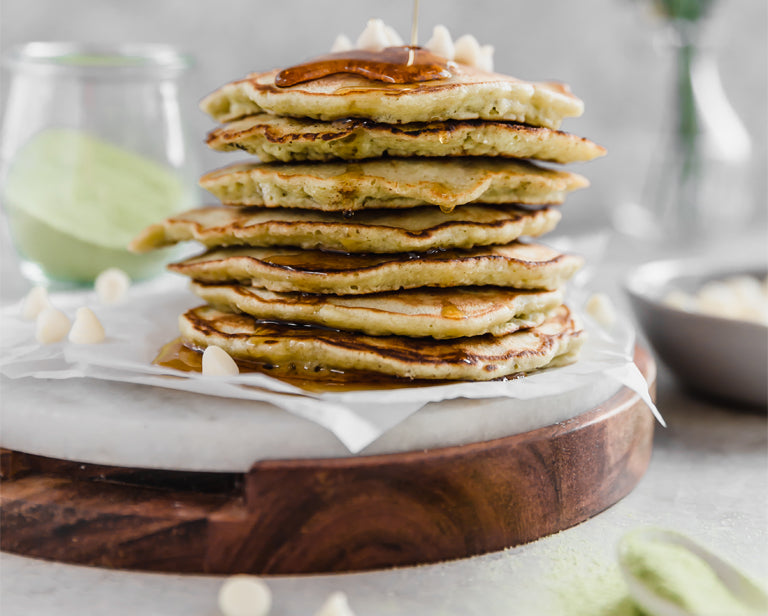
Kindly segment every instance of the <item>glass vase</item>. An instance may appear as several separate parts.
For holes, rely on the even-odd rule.
[[[653,242],[684,246],[708,240],[715,236],[736,233],[749,223],[754,211],[751,177],[751,144],[748,132],[730,103],[722,85],[716,59],[712,50],[698,45],[699,23],[679,21],[673,25],[674,42],[670,50],[676,59],[671,110],[659,144],[653,153],[640,199],[617,210],[615,222],[619,231]]]

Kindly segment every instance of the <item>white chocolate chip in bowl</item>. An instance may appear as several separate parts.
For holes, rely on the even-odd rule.
[[[223,616],[266,616],[270,611],[272,602],[271,591],[265,582],[258,577],[247,575],[237,575],[226,579],[219,591],[218,602],[220,611]]]
[[[202,374],[214,376],[233,376],[239,374],[239,369],[237,365],[230,355],[223,348],[213,345],[211,345],[204,350],[202,358]]]
[[[38,315],[36,321],[36,329],[35,336],[37,341],[41,344],[52,344],[61,341],[66,337],[70,327],[70,320],[63,312],[50,305],[42,310]]]
[[[355,616],[348,603],[346,594],[340,591],[337,591],[330,594],[319,610],[315,614],[315,616]]]
[[[682,384],[693,391],[718,399],[727,400],[729,404],[765,408],[768,403],[766,376],[768,372],[768,320],[763,322],[748,320],[743,310],[746,298],[754,296],[766,274],[766,264],[750,260],[732,261],[702,258],[655,261],[643,264],[631,272],[625,282],[625,288],[638,322],[657,355]],[[729,283],[735,279],[739,282],[735,294]],[[743,280],[742,276],[752,276],[754,281]]]
[[[50,305],[46,288],[41,286],[34,286],[28,293],[23,300],[21,310],[21,315],[24,320],[32,321],[36,319],[42,310]]]
[[[131,283],[130,277],[122,270],[118,268],[109,268],[98,275],[93,286],[102,304],[115,304],[121,301],[125,295]]]
[[[69,341],[76,344],[97,344],[103,342],[105,338],[105,331],[100,321],[90,308],[82,307],[77,310],[74,322],[68,336]]]

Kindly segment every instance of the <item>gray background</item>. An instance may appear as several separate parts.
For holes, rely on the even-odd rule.
[[[624,0],[547,0],[520,2],[497,0],[421,0],[421,42],[426,41],[435,23],[445,23],[456,37],[467,32],[496,47],[496,70],[529,80],[556,79],[567,82],[586,103],[585,116],[565,122],[564,129],[593,139],[608,148],[609,156],[584,167],[572,166],[592,179],[592,189],[571,196],[561,229],[570,230],[607,225],[611,209],[624,201],[637,198],[642,186],[645,169],[659,148],[661,134],[670,118],[672,66],[660,22],[650,10],[651,2]],[[411,0],[376,2],[369,0],[196,1],[170,0],[1,0],[1,50],[32,40],[66,40],[100,42],[164,42],[176,45],[196,57],[196,67],[188,76],[188,96],[183,102],[189,122],[190,142],[205,170],[233,162],[232,157],[207,151],[202,140],[213,123],[196,108],[198,99],[225,82],[252,71],[287,65],[328,50],[337,33],[344,32],[354,40],[370,16],[382,17],[406,38],[410,30]],[[755,152],[751,189],[757,212],[765,211],[766,169],[767,6],[766,0],[721,0],[707,24],[705,40],[716,54],[728,96],[752,135]]]

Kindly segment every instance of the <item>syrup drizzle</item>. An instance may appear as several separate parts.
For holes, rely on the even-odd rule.
[[[418,24],[419,4],[419,0],[414,0],[414,4],[412,20],[411,38],[410,45],[413,48],[417,47],[418,43]]]

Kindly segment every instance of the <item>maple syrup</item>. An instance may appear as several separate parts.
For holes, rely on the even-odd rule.
[[[414,46],[388,47],[379,52],[357,49],[324,55],[295,66],[284,69],[275,77],[275,85],[279,87],[288,87],[338,74],[354,74],[371,80],[392,84],[412,84],[450,78],[452,75],[449,61],[423,48]]]
[[[283,366],[236,360],[241,373],[259,373],[267,375],[312,393],[324,393],[405,388],[409,387],[439,385],[449,383],[449,381],[416,380],[357,370],[339,370],[315,367],[307,369],[297,365]],[[188,372],[202,373],[202,351],[186,346],[179,337],[163,346],[152,363],[158,366]]]

